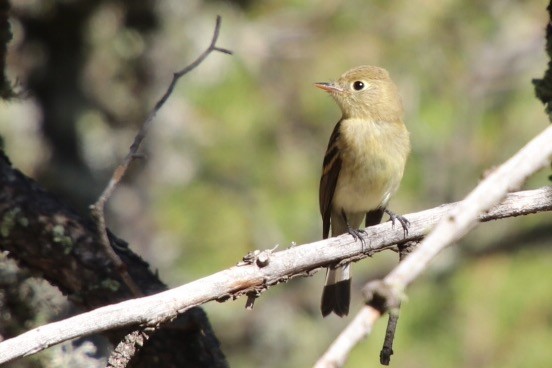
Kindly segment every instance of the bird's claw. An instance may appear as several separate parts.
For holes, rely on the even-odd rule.
[[[363,250],[366,245],[366,240],[361,236],[366,233],[366,231],[362,229],[354,229],[350,227],[348,227],[348,232],[354,239],[356,241],[360,240]]]
[[[395,225],[395,221],[398,221],[401,225],[403,229],[404,236],[405,238],[408,234],[408,228],[410,224],[410,221],[406,218],[400,215],[398,215],[391,211],[387,209],[385,209],[385,211],[389,216],[392,223],[392,225],[393,229]]]

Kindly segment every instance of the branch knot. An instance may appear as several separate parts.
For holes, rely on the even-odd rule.
[[[374,308],[382,314],[388,312],[392,313],[395,310],[399,308],[402,297],[397,295],[397,292],[388,284],[381,280],[374,280],[376,281],[369,282],[362,290],[363,295],[365,300],[365,304]]]

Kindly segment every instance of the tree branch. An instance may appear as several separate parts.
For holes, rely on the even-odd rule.
[[[516,154],[493,172],[486,178],[457,206],[450,211],[439,223],[427,238],[402,262],[383,280],[396,296],[401,296],[406,287],[426,269],[429,262],[444,248],[461,238],[476,226],[480,215],[502,200],[510,191],[518,189],[532,174],[549,165],[552,160],[552,125],[532,140]]]
[[[345,363],[349,353],[356,344],[370,334],[375,323],[381,316],[380,311],[369,307],[363,307],[349,324],[336,339],[325,353],[314,366],[316,368],[331,368],[342,367]]]
[[[287,249],[279,252],[265,251],[231,268],[176,288],[158,294],[104,307],[61,321],[42,326],[0,343],[0,364],[19,357],[32,354],[64,341],[81,336],[130,325],[155,326],[171,319],[190,308],[214,300],[223,301],[253,292],[259,292],[273,285],[290,280],[295,277],[312,275],[314,270],[343,262],[357,261],[367,257],[376,252],[391,248],[393,244],[422,238],[433,225],[452,209],[462,206],[462,202],[442,206],[405,216],[410,222],[409,233],[405,239],[401,228],[394,229],[390,222],[367,228],[362,237],[366,245],[347,234],[341,236]],[[540,189],[509,194],[503,202],[479,217],[482,221],[552,210],[552,187],[545,187]],[[372,315],[373,311],[366,314]]]
[[[54,285],[76,305],[87,310],[122,301],[133,297],[124,285],[119,274],[114,268],[112,261],[98,244],[98,235],[93,221],[78,214],[70,207],[12,166],[4,152],[0,149],[0,250],[5,252],[21,266]],[[154,332],[141,351],[139,360],[133,360],[133,368],[157,366],[161,361],[164,368],[188,366],[226,367],[227,363],[204,311],[199,308],[192,308],[179,317],[179,324]],[[133,279],[146,294],[150,295],[167,289],[156,273],[152,272],[148,264],[128,248],[128,244],[110,232],[109,237],[114,249],[127,265]],[[119,342],[126,331],[112,330],[105,334],[115,345]]]
[[[429,263],[441,250],[460,239],[476,226],[478,221],[483,222],[486,214],[493,213],[499,218],[507,214],[492,207],[506,196],[506,202],[511,200],[518,211],[523,209],[516,205],[515,197],[524,192],[513,193],[508,195],[509,191],[519,188],[529,176],[548,165],[552,160],[552,127],[548,127],[507,161],[491,173],[461,202],[449,209],[443,214],[434,230],[422,241],[418,247],[394,268],[384,279],[371,282],[364,289],[366,304],[319,361],[320,367],[330,364],[334,367],[341,367],[355,344],[369,334],[377,318],[372,318],[377,312],[380,317],[386,311],[399,307],[405,288],[427,268]],[[552,201],[551,187],[547,187],[545,195],[541,200],[546,203]],[[347,339],[350,343],[344,346],[340,343]],[[364,333],[357,333],[357,329],[364,329]]]

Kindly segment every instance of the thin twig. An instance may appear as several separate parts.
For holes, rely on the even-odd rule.
[[[393,344],[397,326],[400,313],[401,304],[399,303],[394,310],[389,311],[388,321],[383,345],[382,349],[380,352],[380,363],[383,365],[390,365],[391,356],[394,353],[393,348]],[[405,259],[406,256],[413,251],[414,248],[417,244],[417,242],[407,242],[398,246],[399,250],[399,262]]]
[[[143,123],[132,144],[127,155],[114,171],[108,184],[98,199],[95,204],[91,205],[91,212],[96,221],[101,243],[107,253],[127,286],[135,296],[140,296],[144,295],[129,275],[125,265],[111,247],[106,227],[105,212],[105,205],[126,173],[133,160],[140,156],[138,150],[142,142],[146,136],[153,119],[171,95],[177,83],[180,78],[194,69],[204,61],[210,53],[215,51],[227,54],[233,54],[229,50],[215,46],[219,36],[221,21],[221,17],[217,15],[213,36],[209,47],[194,61],[179,71],[174,73],[172,80],[163,96],[157,102]]]
[[[369,227],[365,233],[361,235],[370,249],[366,249],[360,241],[347,234],[337,237],[293,247],[277,252],[272,253],[268,264],[261,267],[255,262],[242,262],[236,266],[176,288],[154,295],[107,306],[61,321],[52,323],[36,328],[16,337],[0,342],[0,365],[21,356],[33,354],[63,341],[111,329],[134,325],[155,326],[194,306],[200,305],[213,300],[221,301],[234,299],[253,291],[259,292],[272,286],[296,277],[312,276],[315,270],[326,267],[341,261],[348,263],[365,258],[370,254],[388,249],[394,244],[404,240],[402,228],[393,229],[390,221],[376,226]],[[520,192],[510,194],[502,203],[480,217],[481,221],[535,213],[545,211],[552,211],[552,187],[545,187],[540,189]],[[452,208],[458,207],[461,203],[441,206],[405,216],[410,222],[409,233],[406,240],[421,239],[433,225]],[[382,314],[375,309],[367,315]],[[358,335],[360,338],[370,331]],[[370,326],[370,322],[362,325]]]
[[[385,336],[383,346],[380,352],[380,363],[386,366],[390,364],[391,356],[394,352],[393,347],[394,338],[399,317],[400,309],[400,303],[395,311],[390,311],[389,313]]]
[[[331,345],[326,352],[317,362],[314,367],[317,368],[334,368],[343,366],[351,350],[359,341],[363,339],[371,333],[373,326],[377,320],[381,317],[381,313],[376,309],[369,306],[364,306],[355,317],[351,323],[347,326]]]

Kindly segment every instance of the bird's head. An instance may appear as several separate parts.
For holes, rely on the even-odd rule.
[[[343,118],[351,118],[366,119],[384,121],[393,121],[402,118],[402,106],[399,94],[396,86],[390,78],[388,73],[385,69],[373,66],[359,66],[346,72],[333,82],[325,82],[315,83],[315,86],[328,92],[334,98],[341,109],[343,114]]]

